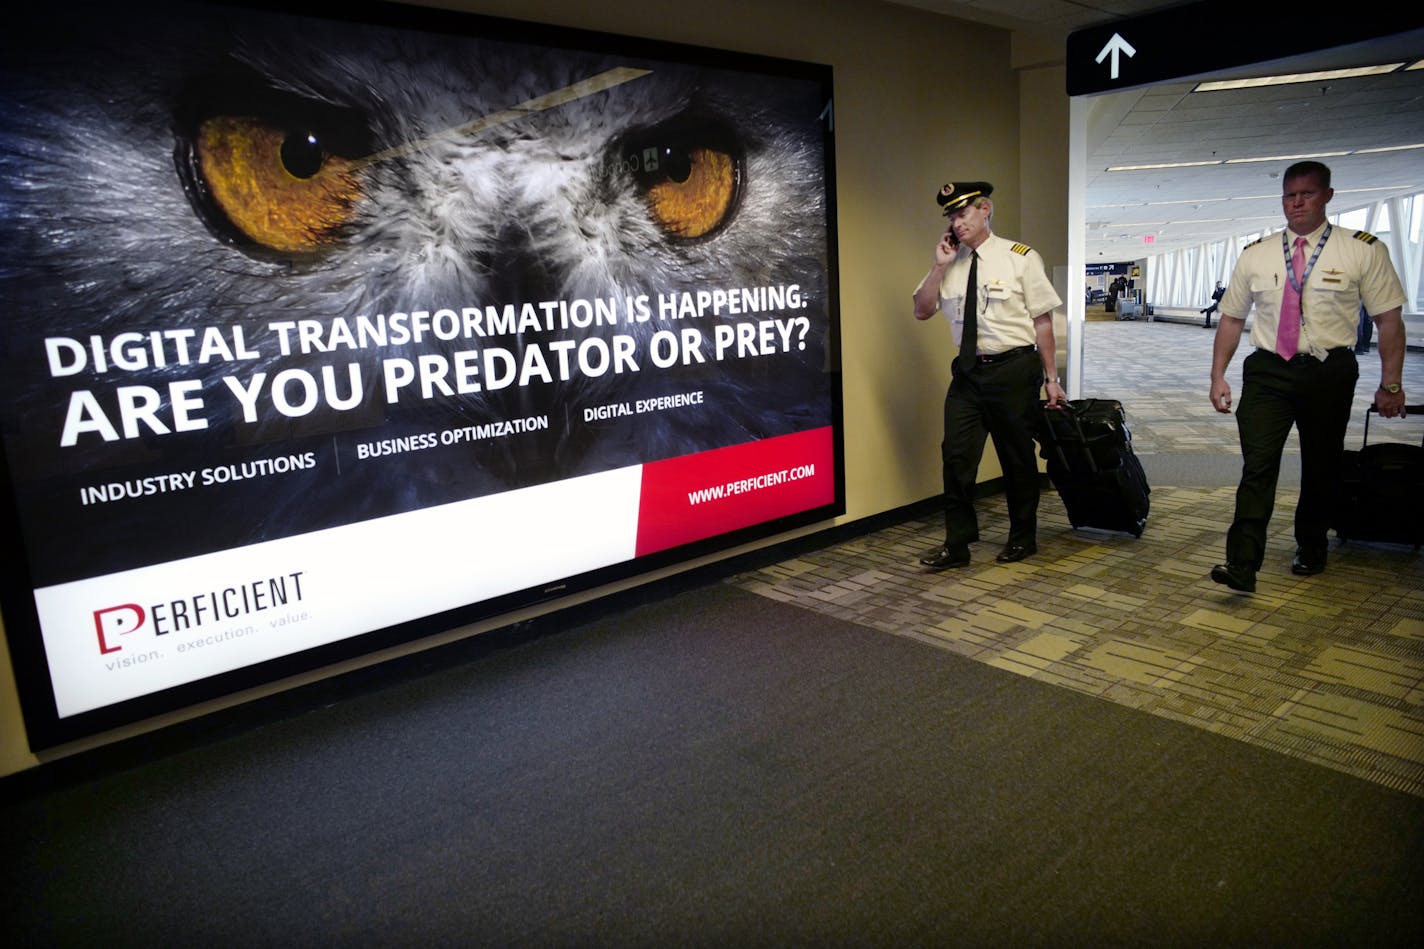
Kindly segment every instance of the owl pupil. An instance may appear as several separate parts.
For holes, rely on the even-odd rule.
[[[281,160],[287,171],[295,177],[303,179],[311,178],[320,170],[323,158],[323,151],[315,135],[308,133],[292,133],[287,136],[281,147]]]
[[[680,183],[686,182],[691,174],[691,158],[685,150],[668,147],[663,149],[663,162],[662,169],[670,180]]]

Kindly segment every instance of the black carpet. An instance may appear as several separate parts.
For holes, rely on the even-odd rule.
[[[0,931],[8,945],[279,946],[1404,946],[1424,943],[1424,801],[1289,758],[968,661],[949,653],[714,584],[475,654],[440,649],[332,702],[115,761],[43,786],[11,783],[0,813]]]

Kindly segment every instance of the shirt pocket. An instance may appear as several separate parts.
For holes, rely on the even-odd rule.
[[[1250,290],[1253,300],[1258,301],[1273,294],[1279,296],[1282,288],[1280,275],[1268,274],[1270,275],[1256,274],[1250,277]]]
[[[1013,311],[1010,304],[1013,291],[1008,285],[1002,282],[991,282],[980,284],[978,300],[978,318],[982,321],[995,319],[1001,314]]]
[[[1002,305],[1012,297],[1012,289],[1008,284],[996,281],[986,284],[982,289],[982,295],[986,303],[993,305]]]
[[[1351,275],[1341,272],[1317,272],[1311,274],[1308,284],[1308,291],[1313,293],[1328,294],[1343,294],[1358,295],[1358,281]]]

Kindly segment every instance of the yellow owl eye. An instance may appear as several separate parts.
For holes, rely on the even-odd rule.
[[[736,136],[716,119],[694,116],[682,116],[662,125],[635,134],[621,143],[619,166],[631,174],[655,224],[670,237],[689,240],[710,236],[734,218],[743,182],[742,150]]]
[[[673,236],[690,239],[705,236],[718,228],[728,217],[738,190],[738,164],[729,152],[706,147],[677,148],[669,147],[661,150],[657,167],[661,171],[647,187],[645,197],[652,216],[658,225]]]
[[[308,131],[295,132],[254,118],[222,116],[206,119],[197,126],[192,145],[192,157],[206,193],[234,230],[262,247],[289,253],[312,253],[333,243],[350,220],[362,190],[355,162],[328,152],[318,134]]]

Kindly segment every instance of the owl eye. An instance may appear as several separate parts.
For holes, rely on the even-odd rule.
[[[670,236],[688,240],[708,236],[727,223],[734,213],[742,182],[742,164],[739,150],[729,137],[715,128],[684,125],[653,130],[624,147],[623,166],[631,170],[654,222]]]
[[[232,230],[256,245],[279,252],[302,254],[320,250],[336,242],[361,196],[361,180],[355,160],[332,153],[320,133],[300,126],[288,127],[251,117],[219,116],[199,121],[191,141],[191,164],[210,207]]]

